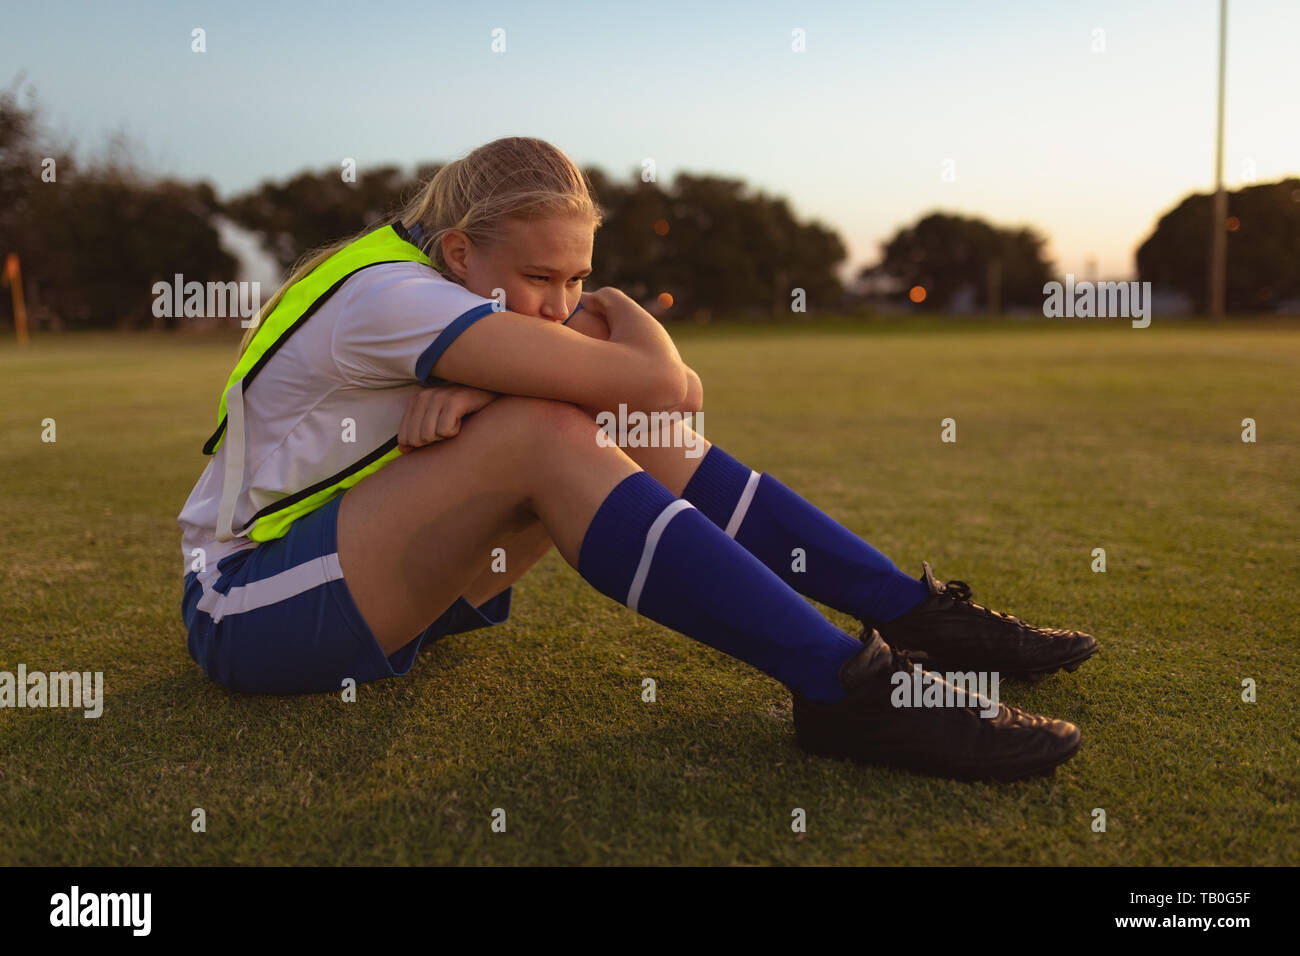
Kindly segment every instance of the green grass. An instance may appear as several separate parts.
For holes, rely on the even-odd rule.
[[[590,588],[554,551],[518,584],[509,624],[431,644],[408,677],[362,685],[355,705],[331,695],[279,698],[234,695],[209,682],[188,656],[179,611],[182,564],[175,517],[197,476],[234,343],[192,337],[42,338],[24,352],[0,345],[0,670],[104,670],[106,701],[98,721],[69,710],[0,710],[0,864],[382,863],[1286,864],[1300,857],[1297,621],[1300,613],[1300,326],[1278,322],[1217,328],[1156,323],[1145,331],[1114,323],[817,324],[807,329],[692,327],[674,331],[683,355],[705,380],[704,434],[756,469],[770,472],[915,573],[927,558],[941,577],[971,581],[977,601],[1043,623],[1091,629],[1103,651],[1076,673],[1002,686],[1003,701],[1077,722],[1084,749],[1052,777],[1005,785],[969,785],[808,757],[794,746],[788,692],[759,672],[627,610]],[[957,443],[939,442],[942,418],[957,420]],[[808,812],[807,835],[790,833],[794,807]],[[206,809],[208,833],[190,832],[192,808]],[[1244,417],[1258,421],[1258,443],[1239,440]],[[641,702],[640,681],[658,681],[658,703]],[[43,418],[57,419],[57,443],[40,442]],[[1094,547],[1107,549],[1107,573],[1090,571]],[[1240,701],[1244,677],[1257,680],[1258,702]],[[507,810],[507,833],[490,830],[495,807]],[[1107,832],[1090,830],[1096,807],[1107,811]],[[850,617],[821,608],[848,629]]]

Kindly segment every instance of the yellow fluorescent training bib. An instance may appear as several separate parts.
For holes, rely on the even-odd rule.
[[[241,535],[260,542],[282,537],[295,520],[323,505],[400,455],[395,436],[337,473],[303,489],[285,489],[283,497],[255,513],[241,528],[233,527],[234,510],[244,482],[244,397],[252,382],[284,342],[314,314],[354,273],[373,265],[410,261],[430,265],[430,260],[414,243],[400,222],[373,231],[342,248],[286,290],[274,309],[261,323],[249,345],[232,372],[219,401],[217,429],[203,446],[203,453],[211,456],[225,439],[226,455],[216,533],[217,539],[225,542]]]

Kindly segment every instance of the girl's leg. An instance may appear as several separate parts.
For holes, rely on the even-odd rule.
[[[890,559],[767,473],[760,475],[684,425],[683,447],[624,448],[626,454],[676,495],[690,502],[796,591],[864,621],[879,623],[895,620],[922,603],[930,593],[925,583],[900,571]],[[693,450],[704,449],[697,458],[686,458],[687,444]],[[796,559],[795,549],[800,549],[803,557]]]
[[[478,607],[515,583],[548,552],[555,546],[544,525],[536,520],[529,528],[505,540],[502,546],[506,553],[506,570],[498,571],[491,567],[484,570],[465,591],[463,596],[471,604]]]
[[[339,559],[352,597],[386,654],[404,645],[462,595],[472,603],[486,591],[499,593],[525,570],[525,552],[518,545],[539,527],[552,537],[531,506],[536,469],[531,459],[543,456],[566,416],[560,404],[517,396],[503,396],[465,420],[456,439],[422,447],[394,461],[346,492],[338,516]],[[581,518],[581,510],[599,505],[602,485],[611,485],[637,468],[626,457],[608,456],[568,500],[551,504],[557,526],[565,529]],[[494,573],[492,567],[496,548],[506,548],[507,573]],[[568,530],[566,559],[581,545]]]
[[[839,667],[863,648],[859,641],[835,627],[748,552],[639,467],[618,448],[602,447],[596,440],[598,425],[576,405],[518,396],[503,396],[466,420],[455,440],[430,445],[394,461],[344,495],[338,521],[338,555],[349,591],[385,654],[404,646],[480,578],[491,562],[493,549],[539,520],[567,562],[598,590],[643,615],[749,663],[809,698],[829,702],[845,696],[838,679]]]
[[[763,523],[758,508],[746,510],[743,535],[736,529],[728,533],[797,591],[866,621],[888,622],[919,604],[928,594],[925,584],[900,572],[889,559],[800,497],[801,508],[786,512],[786,522],[799,522],[800,513],[822,531],[810,534],[805,542],[790,539],[791,549],[802,546],[806,555],[810,544],[829,535],[840,539],[840,547],[816,560],[823,581],[815,581],[817,575],[792,569],[793,557],[784,550],[762,545],[773,536],[755,531]],[[685,447],[623,448],[624,453],[676,496],[685,498],[721,527],[726,528],[741,497],[732,490],[748,483],[751,469],[736,470],[738,463],[720,450],[711,459],[699,482],[691,482],[714,446],[698,433],[691,433],[686,443],[699,452],[697,457],[686,457]],[[520,534],[518,543],[505,545],[509,556],[508,573],[485,570],[463,596],[476,606],[498,594],[515,581],[553,546],[541,523]],[[827,587],[825,559],[835,560],[847,551],[851,560],[849,588],[832,580]],[[787,498],[797,496],[782,486]],[[594,419],[597,410],[586,408]],[[731,478],[743,474],[743,482]]]
[[[793,691],[796,737],[809,752],[961,776],[993,775],[1008,778],[1049,770],[1078,751],[1079,731],[1072,723],[1031,716],[976,695],[948,696],[951,706],[915,709],[894,707],[895,676],[912,668],[873,632],[865,644],[830,624],[815,608],[702,513],[636,465],[622,450],[597,443],[599,427],[586,411],[572,404],[505,395],[470,417],[453,441],[435,443],[389,464],[343,495],[337,528],[338,560],[355,603],[386,653],[399,649],[481,577],[493,549],[539,520],[567,562],[598,591],[651,619],[751,664]]]
[[[915,579],[903,573],[885,556],[767,473],[758,473],[696,434],[683,444],[709,449],[699,458],[687,459],[684,448],[628,448],[629,456],[696,507],[795,590],[853,616],[879,632],[894,647],[907,649],[932,668],[957,670],[976,669],[995,670],[1007,676],[1033,677],[1062,669],[1073,670],[1097,651],[1096,638],[1076,630],[1034,626],[1008,614],[992,613],[971,601],[969,587],[961,582],[939,585],[925,562],[923,578]]]

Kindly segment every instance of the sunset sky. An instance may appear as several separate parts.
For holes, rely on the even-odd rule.
[[[1058,273],[1084,273],[1093,258],[1102,277],[1131,277],[1134,251],[1160,216],[1189,192],[1212,188],[1218,4],[1213,0],[1099,0],[1095,2],[941,2],[707,4],[497,3],[275,4],[239,3],[44,3],[7,6],[0,38],[0,84],[28,83],[52,133],[93,153],[115,131],[125,131],[150,171],[212,182],[224,198],[261,182],[355,158],[360,167],[453,158],[499,135],[533,135],[552,141],[579,162],[625,177],[653,157],[663,183],[680,170],[728,175],[789,198],[799,217],[822,219],[845,238],[854,270],[876,260],[881,240],[933,209],[982,216],[999,225],[1033,224],[1048,236]],[[1300,31],[1300,3],[1233,0],[1229,10],[1225,179],[1230,188],[1300,174],[1300,72],[1294,50]],[[191,52],[191,30],[206,30],[206,53]],[[794,30],[804,30],[806,51],[792,50]],[[504,30],[505,52],[491,49],[497,28]]]

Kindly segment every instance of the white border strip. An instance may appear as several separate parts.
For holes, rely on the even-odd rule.
[[[640,562],[633,579],[626,606],[636,612],[642,590],[650,568],[657,545],[669,521],[684,509],[695,507],[689,502],[680,498],[665,507],[653,523],[648,531]]]
[[[245,428],[243,410],[243,380],[241,377],[226,392],[226,431],[223,450],[225,457],[222,489],[215,532],[216,539],[220,542],[231,541],[235,536],[233,529],[234,513],[244,478],[244,452]]]
[[[755,494],[757,485],[761,477],[759,473],[751,469],[751,474],[733,512],[725,530],[726,534],[733,539],[744,519]]]
[[[337,553],[331,553],[305,562],[260,580],[231,588],[224,594],[211,589],[210,582],[214,582],[220,575],[216,573],[200,577],[204,593],[196,608],[208,614],[215,624],[225,616],[248,612],[280,602],[343,576]]]

